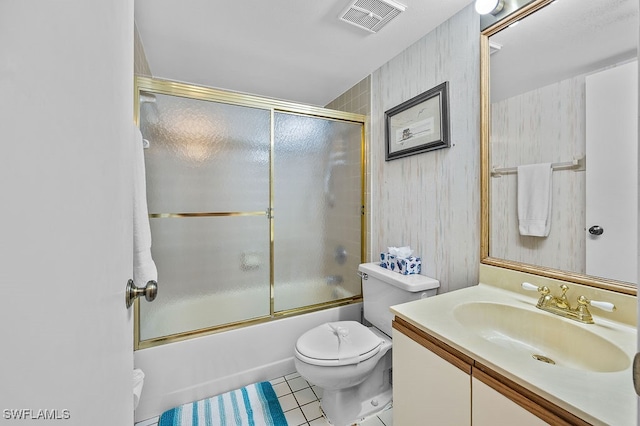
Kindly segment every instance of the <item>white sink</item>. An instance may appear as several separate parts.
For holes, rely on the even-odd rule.
[[[520,308],[516,306],[490,302],[469,302],[454,306],[453,316],[466,330],[507,351],[550,364],[552,366],[596,372],[617,372],[629,367],[631,360],[623,350],[611,342],[588,330],[589,325],[585,326],[546,312]]]
[[[631,360],[636,352],[637,328],[627,322],[617,321],[595,314],[595,324],[583,324],[536,308],[536,298],[525,292],[516,292],[485,284],[448,292],[444,294],[391,307],[393,313],[472,359],[478,364],[497,373],[594,425],[635,425],[637,416],[637,398],[632,384]],[[612,300],[607,293],[595,299],[610,300],[620,307],[625,306],[626,319],[630,318],[628,310],[636,304],[635,297],[617,296]],[[555,364],[544,363],[544,357],[554,360]],[[542,362],[532,357],[537,354]]]

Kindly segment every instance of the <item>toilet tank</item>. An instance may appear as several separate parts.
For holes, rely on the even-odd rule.
[[[424,275],[417,274],[405,275],[383,268],[377,263],[360,264],[358,268],[362,277],[362,281],[364,312],[364,317],[367,321],[387,335],[391,337],[393,314],[389,311],[390,306],[415,300],[435,295],[439,286],[439,281]]]

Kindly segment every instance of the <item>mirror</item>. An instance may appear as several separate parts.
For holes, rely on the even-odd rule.
[[[637,282],[638,188],[638,92],[637,88],[638,2],[634,0],[535,0],[481,33],[481,213],[482,217],[481,258],[483,263],[635,295]],[[518,166],[533,164],[545,168],[544,179],[533,178],[533,182],[551,181],[544,185],[525,187],[529,174]],[[527,215],[540,216],[548,229],[536,236],[529,235],[526,229]]]

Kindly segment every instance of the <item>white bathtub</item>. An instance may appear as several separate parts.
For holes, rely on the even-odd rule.
[[[145,374],[145,381],[139,405],[135,413],[136,422],[160,415],[164,411],[178,405],[218,394],[263,380],[268,380],[294,371],[293,350],[296,339],[307,330],[328,321],[349,320],[361,321],[362,303],[349,305],[281,319],[246,327],[138,351],[134,353],[135,368],[141,368]]]
[[[229,291],[215,294],[198,294],[170,303],[159,304],[157,300],[154,305],[142,305],[143,310],[140,327],[141,340],[145,340],[160,337],[236,322],[269,315],[269,286],[248,288],[233,292]],[[275,287],[275,310],[280,311],[318,303],[348,298],[358,294],[351,292],[341,285],[327,285],[323,279],[301,282],[280,284]]]

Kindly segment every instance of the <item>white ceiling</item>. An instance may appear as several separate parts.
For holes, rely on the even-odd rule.
[[[349,0],[135,0],[135,20],[152,73],[155,77],[186,82],[313,105],[324,106],[469,4],[472,0],[399,0],[408,8],[377,33],[373,34],[339,20],[338,15],[350,4]]]
[[[577,75],[588,73],[637,57],[639,22],[638,18],[639,7],[638,0],[559,0],[524,19],[517,26],[508,28],[492,36],[490,40],[502,46],[500,50],[491,56],[491,98],[494,102]]]

